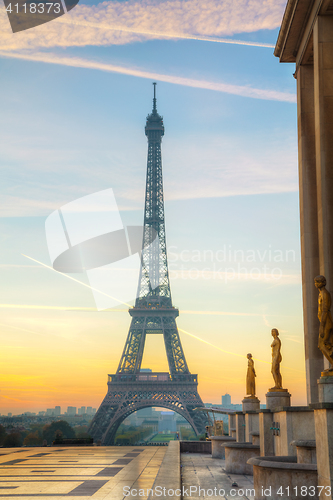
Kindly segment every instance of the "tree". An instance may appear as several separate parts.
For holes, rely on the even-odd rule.
[[[36,432],[28,434],[25,438],[23,442],[23,445],[28,446],[35,446],[42,445],[43,443],[43,439],[40,437],[39,436],[37,430]]]
[[[18,447],[22,445],[23,440],[21,434],[18,432],[14,432],[9,434],[5,437],[3,445],[5,448],[14,447]]]
[[[36,423],[30,425],[30,429],[31,433],[36,434],[42,439],[43,437],[43,429],[45,425],[46,424]]]
[[[86,425],[75,426],[75,432],[76,438],[88,438],[92,437],[88,434],[87,429],[88,431],[88,426]]]
[[[7,435],[5,428],[0,423],[0,445],[3,445],[5,438]]]
[[[46,443],[51,444],[55,439],[57,434],[62,436],[64,438],[75,438],[75,430],[65,421],[61,420],[56,422],[52,422],[51,424],[47,425],[43,428],[43,438],[48,442]]]

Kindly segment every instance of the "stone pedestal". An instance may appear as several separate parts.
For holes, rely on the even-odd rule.
[[[225,448],[223,444],[232,442],[236,442],[236,439],[229,436],[211,436],[211,444],[212,458],[219,458],[224,459],[225,457]]]
[[[225,450],[225,469],[228,474],[240,474],[253,475],[253,466],[250,464],[248,464],[248,460],[251,458],[260,456],[260,447],[249,443],[230,443],[224,444]]]
[[[248,465],[253,466],[253,484],[255,492],[254,500],[276,500],[281,499],[296,500],[300,500],[302,488],[311,493],[302,497],[308,499],[318,500],[318,487],[317,468],[316,464],[300,464],[296,462],[296,457],[285,456],[273,457],[256,457],[248,460]]]
[[[333,403],[318,403],[309,406],[314,409],[315,428],[317,456],[318,482],[318,486],[324,486],[320,496],[320,500],[332,500],[333,488]],[[327,494],[330,486],[331,490],[331,495]]]
[[[256,397],[245,397],[242,401],[242,408],[243,412],[254,411],[260,410],[260,400]]]
[[[236,412],[236,437],[236,441],[239,442],[245,442],[245,416],[243,412]]]
[[[317,463],[316,458],[316,440],[293,440],[290,444],[296,448],[297,463],[315,464]]]
[[[291,406],[291,394],[286,390],[281,390],[279,391],[269,391],[266,395],[266,409],[274,410],[277,408],[283,407],[287,407]]]
[[[321,376],[318,382],[319,402],[322,403],[333,403],[333,376]]]

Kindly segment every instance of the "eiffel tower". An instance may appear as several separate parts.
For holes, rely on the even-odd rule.
[[[136,301],[134,307],[128,310],[132,319],[128,335],[116,374],[108,376],[108,391],[89,428],[89,434],[103,445],[113,445],[116,432],[122,421],[135,411],[148,407],[162,407],[175,411],[187,420],[197,435],[205,431],[206,418],[203,411],[195,412],[194,408],[204,406],[197,390],[197,375],[191,374],[188,368],[177,328],[176,321],[179,311],[172,305],[167,258],[164,213],[164,203],[161,152],[161,143],[164,132],[163,118],[158,114],[156,104],[156,82],[154,85],[153,110],[147,117],[145,132],[148,139],[148,153],[146,187],[141,267]],[[147,334],[163,334],[169,368],[169,372],[144,372],[140,371]],[[159,248],[151,244],[157,234],[159,242]]]

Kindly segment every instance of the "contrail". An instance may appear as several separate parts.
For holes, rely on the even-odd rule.
[[[50,336],[58,338],[64,340],[64,336],[53,333],[50,333],[49,331],[46,333],[28,329],[9,324],[0,323],[0,326],[4,328],[9,328],[27,333],[29,333],[41,336],[45,338],[45,336]]]
[[[182,329],[178,328],[178,330],[200,341],[225,353],[244,358],[247,356],[227,351],[209,342],[200,338],[200,337],[194,335]],[[257,361],[261,361],[265,363],[269,363],[266,361],[259,360]]]
[[[22,402],[24,401],[26,404],[26,400],[23,400],[18,399],[6,396],[2,394],[1,393],[0,397],[3,398],[14,401],[18,402]],[[29,402],[31,402],[30,400]]]
[[[259,89],[248,86],[237,85],[203,80],[198,80],[190,78],[173,75],[162,74],[135,68],[126,67],[75,57],[62,56],[52,53],[25,53],[0,51],[0,56],[10,58],[14,58],[33,61],[74,67],[92,69],[108,72],[117,73],[152,80],[156,80],[178,85],[189,87],[216,91],[244,97],[292,103],[296,103],[296,95],[291,93],[272,90]]]
[[[64,273],[60,272],[56,270],[52,267],[45,264],[35,259],[24,254],[21,254],[25,257],[51,270],[76,282],[101,294],[113,299],[120,303],[128,306],[129,307],[133,307],[129,304],[128,304],[97,289],[92,287],[91,286]]]
[[[270,48],[274,49],[275,45],[265,43],[237,40],[225,38],[213,37],[197,35],[192,35],[177,33],[171,33],[157,32],[149,30],[139,30],[115,25],[111,26],[103,24],[93,23],[89,21],[76,20],[72,18],[59,18],[59,23],[70,25],[84,26],[111,31],[119,31],[123,32],[167,38],[186,39],[219,43],[230,44]]]
[[[20,327],[14,326],[16,325],[11,325],[0,323],[0,326],[3,327],[10,328],[21,331],[28,333],[32,333],[38,335],[42,335],[43,337],[43,333],[38,332],[28,329]]]
[[[186,331],[182,329],[178,328],[178,330],[206,344],[227,354],[233,355],[238,357],[247,358],[247,356],[225,350],[205,340],[201,339],[201,338]],[[256,361],[271,365],[271,362],[252,357]],[[283,368],[287,368],[287,369],[303,373],[305,373],[301,370],[300,370],[288,367],[282,364]]]
[[[115,308],[102,311],[98,311],[96,308],[90,307],[79,307],[57,306],[50,306],[22,304],[0,304],[0,308],[17,309],[24,309],[47,310],[52,310],[73,311],[77,311],[100,312],[128,312],[128,309],[115,309]],[[81,284],[85,284],[83,282],[77,281]],[[62,274],[64,273],[59,273]]]

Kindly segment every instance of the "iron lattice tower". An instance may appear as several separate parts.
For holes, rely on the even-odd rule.
[[[146,407],[156,406],[168,408],[182,415],[191,425],[197,434],[204,432],[206,421],[203,412],[193,412],[194,408],[204,405],[197,391],[197,375],[193,375],[189,372],[176,324],[176,318],[180,313],[172,304],[167,258],[165,228],[161,148],[161,143],[164,132],[163,118],[157,113],[156,98],[156,82],[154,85],[153,110],[147,117],[145,131],[148,141],[148,153],[142,250],[141,257],[142,262],[135,306],[129,310],[132,320],[123,352],[115,375],[109,375],[108,392],[92,422],[89,431],[94,438],[107,445],[112,444],[117,429],[122,421],[133,412]],[[156,372],[144,373],[140,371],[147,334],[163,334],[170,373]]]

